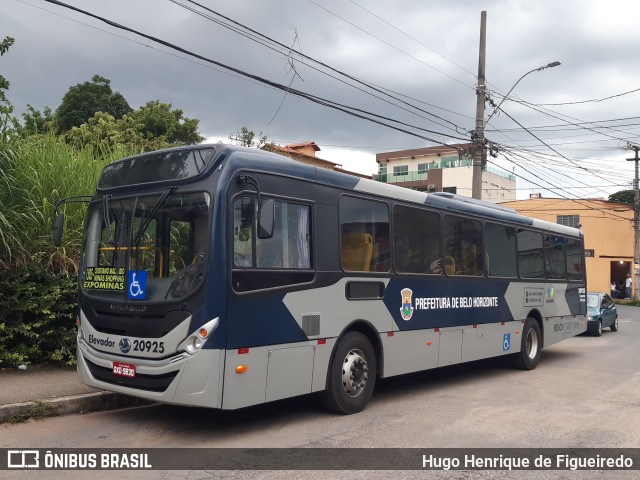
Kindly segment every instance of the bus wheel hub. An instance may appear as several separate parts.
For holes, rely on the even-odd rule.
[[[351,397],[358,397],[364,390],[368,380],[368,371],[369,371],[367,362],[362,351],[358,349],[352,349],[346,356],[343,362],[342,371],[342,382],[345,392]]]

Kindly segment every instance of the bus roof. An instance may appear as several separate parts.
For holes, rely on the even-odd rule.
[[[239,162],[238,167],[263,170],[316,181],[356,192],[366,193],[389,199],[394,199],[428,206],[453,213],[468,214],[498,221],[502,221],[576,237],[583,236],[579,229],[520,215],[513,209],[496,204],[458,195],[440,192],[428,193],[353,176],[340,172],[301,163],[280,155],[256,149],[249,149],[225,145],[223,156],[228,156],[231,163],[236,164],[236,158]]]
[[[142,158],[155,156],[159,158],[172,153],[193,150],[211,149],[215,151],[214,158],[205,167],[207,171],[198,171],[196,176],[207,175],[224,163],[233,170],[240,169],[248,169],[273,173],[295,177],[338,187],[346,190],[423,205],[453,213],[472,215],[497,221],[502,221],[576,237],[582,236],[581,230],[517,214],[515,210],[495,204],[463,196],[440,192],[428,193],[388,184],[302,163],[281,155],[259,149],[222,144],[200,144],[189,146],[177,147],[142,154],[120,160],[106,167],[103,173],[114,166],[137,162]]]

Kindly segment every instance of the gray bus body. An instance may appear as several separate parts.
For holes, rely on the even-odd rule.
[[[106,166],[87,213],[81,270],[78,342],[78,370],[81,381],[94,387],[167,403],[234,409],[322,390],[329,407],[344,414],[363,410],[371,396],[376,379],[508,354],[523,369],[535,368],[543,348],[587,330],[583,240],[579,230],[525,217],[507,209],[454,196],[419,192],[306,165],[267,152],[239,147],[202,145],[145,154]]]

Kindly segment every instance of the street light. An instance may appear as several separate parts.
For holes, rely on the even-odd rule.
[[[498,110],[503,103],[521,80],[526,76],[533,72],[555,67],[561,64],[558,60],[548,64],[531,70],[527,72],[519,78],[485,121],[484,116],[485,94],[484,71],[485,31],[484,25],[486,12],[482,12],[482,18],[480,40],[480,54],[479,63],[478,86],[476,90],[477,101],[476,110],[476,127],[473,138],[474,150],[472,185],[472,198],[477,199],[481,199],[482,185],[482,174],[486,161],[484,158],[485,145],[484,144],[484,126]]]
[[[555,61],[543,66],[531,70],[522,75],[515,83],[489,116],[485,123],[488,123],[492,116],[497,112],[499,108],[509,95],[523,78],[531,73],[543,70],[547,68],[552,68],[561,65],[561,62]]]

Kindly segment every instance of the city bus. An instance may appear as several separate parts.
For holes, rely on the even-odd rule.
[[[512,209],[447,193],[424,193],[306,164],[262,150],[218,144],[172,148],[126,158],[105,167],[88,205],[81,253],[77,341],[77,370],[83,384],[164,403],[234,409],[321,391],[328,408],[345,415],[365,409],[378,379],[504,355],[522,370],[535,369],[543,348],[587,330],[583,236],[581,230],[521,216]],[[64,219],[61,212],[54,221],[54,242],[59,245]]]

